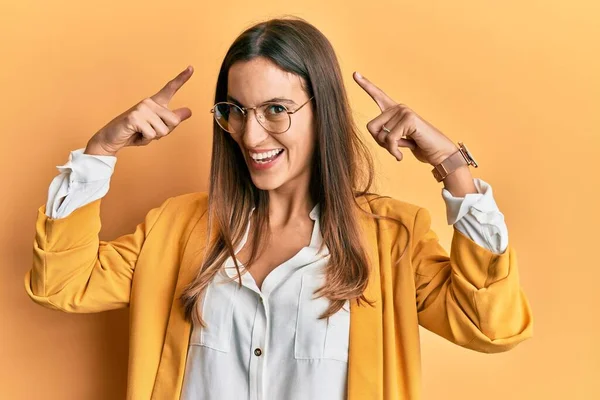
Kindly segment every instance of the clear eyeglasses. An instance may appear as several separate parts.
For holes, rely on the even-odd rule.
[[[267,131],[271,133],[277,134],[286,132],[291,127],[291,115],[295,113],[314,98],[314,95],[292,112],[285,105],[274,102],[270,102],[264,103],[255,107],[241,107],[233,103],[227,102],[217,102],[210,111],[213,115],[215,120],[222,129],[232,134],[242,133],[249,110],[254,110],[255,117],[261,126]]]

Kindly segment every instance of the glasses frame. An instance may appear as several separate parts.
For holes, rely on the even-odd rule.
[[[245,127],[248,116],[249,111],[253,110],[256,119],[263,129],[270,133],[275,134],[281,134],[286,132],[290,129],[291,125],[291,115],[295,114],[298,111],[312,100],[315,98],[312,95],[307,101],[291,112],[286,105],[281,103],[275,102],[266,102],[258,105],[254,107],[242,107],[234,103],[230,102],[218,102],[212,107],[210,111],[213,115],[214,120],[216,121],[220,128],[227,132],[231,134],[235,134],[235,132],[232,132],[226,129],[221,125],[216,116],[216,107],[220,104],[225,104],[232,105],[236,107],[241,110],[244,117],[241,129],[242,132]],[[258,108],[265,106],[266,105],[277,105],[283,107],[288,115],[289,122],[288,126],[284,131],[280,132],[275,132],[270,130],[265,127],[261,121],[257,112]],[[264,118],[264,114],[260,115]]]

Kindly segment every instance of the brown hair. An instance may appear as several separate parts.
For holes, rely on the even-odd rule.
[[[363,295],[369,276],[368,258],[364,250],[356,211],[361,210],[357,203],[357,198],[367,194],[372,184],[374,172],[372,159],[353,120],[336,55],[329,41],[318,29],[300,18],[285,18],[266,21],[248,28],[231,45],[221,66],[216,87],[215,102],[226,101],[229,69],[235,63],[261,57],[266,58],[282,69],[300,77],[308,97],[315,96],[313,101],[317,142],[315,148],[310,190],[313,200],[320,204],[320,223],[323,240],[329,251],[330,258],[326,267],[326,284],[315,293],[330,299],[330,306],[321,317],[325,318],[340,310],[346,300],[364,301],[371,304]],[[237,268],[241,285],[240,271],[233,249],[241,242],[251,211],[254,206],[255,226],[251,231],[252,239],[251,256],[246,266],[251,266],[262,249],[268,233],[269,219],[268,192],[256,188],[252,182],[245,160],[237,143],[214,122],[213,127],[213,140],[209,195],[208,222],[209,241],[200,270],[181,295],[187,319],[205,325],[196,306],[202,292],[230,255]]]

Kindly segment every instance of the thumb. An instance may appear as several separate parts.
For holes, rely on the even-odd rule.
[[[183,108],[179,108],[172,111],[175,114],[183,121],[188,119],[192,116],[192,112],[190,108],[185,107]]]

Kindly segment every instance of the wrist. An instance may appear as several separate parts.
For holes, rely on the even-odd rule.
[[[474,193],[478,193],[471,171],[468,165],[457,168],[442,180],[445,189],[447,189],[454,197],[465,197],[466,194]]]
[[[448,148],[442,151],[438,152],[438,155],[430,161],[430,164],[435,167],[436,166],[440,164],[449,157],[451,156],[458,151],[459,151],[459,147],[454,144],[451,144]]]
[[[99,142],[94,138],[92,138],[87,144],[85,149],[83,153],[88,155],[109,156],[116,156],[115,152],[108,151],[102,147],[101,143]]]

